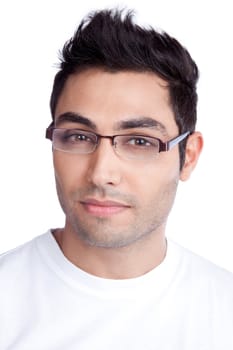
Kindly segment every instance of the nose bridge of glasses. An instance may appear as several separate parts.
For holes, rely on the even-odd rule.
[[[108,159],[108,163],[113,155],[113,154],[118,155],[118,153],[116,149],[116,144],[114,140],[116,136],[114,134],[113,136],[107,135],[102,135],[96,134],[96,141],[95,148],[92,152],[97,151],[98,154],[100,158],[99,159],[105,160]],[[103,140],[101,139],[107,139],[106,141],[102,142]]]
[[[109,139],[111,143],[112,146],[114,146],[114,142],[115,136],[104,135],[96,134],[97,138],[97,146],[99,145],[101,140],[104,139]]]

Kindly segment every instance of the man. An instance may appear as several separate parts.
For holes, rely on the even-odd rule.
[[[166,238],[165,231],[167,219],[173,204],[179,180],[186,181],[196,166],[203,142],[201,133],[195,131],[198,69],[188,52],[177,41],[166,34],[134,25],[130,12],[125,17],[119,11],[101,11],[93,14],[83,21],[72,39],[63,48],[60,69],[55,78],[51,99],[52,123],[46,131],[46,137],[52,141],[55,176],[59,200],[66,217],[64,228],[52,230],[24,245],[3,255],[0,260],[1,296],[0,313],[1,331],[0,346],[1,350],[106,349],[221,350],[233,349],[233,278],[230,273],[193,254]]]

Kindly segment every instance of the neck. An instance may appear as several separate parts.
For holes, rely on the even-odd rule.
[[[161,226],[158,231],[152,233],[147,237],[136,242],[128,246],[119,248],[103,248],[91,246],[84,242],[71,230],[65,228],[54,230],[53,234],[63,253],[69,261],[86,272],[99,277],[111,279],[121,279],[134,278],[145,274],[157,266],[164,260],[166,253],[166,241],[164,233],[165,227]]]

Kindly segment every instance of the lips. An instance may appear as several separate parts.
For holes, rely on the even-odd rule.
[[[100,201],[93,198],[91,198],[80,202],[88,213],[97,216],[109,216],[120,213],[121,212],[129,208],[129,206],[123,203],[115,201],[109,200]]]

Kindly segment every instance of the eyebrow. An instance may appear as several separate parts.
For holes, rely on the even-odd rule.
[[[149,117],[148,117],[143,116],[139,117],[127,120],[120,121],[117,125],[117,130],[121,130],[137,128],[151,128],[159,131],[163,133],[163,134],[167,134],[167,131],[165,125],[160,122],[154,119]]]
[[[95,130],[97,130],[97,127],[95,123],[89,119],[77,113],[71,112],[67,112],[58,116],[56,120],[55,121],[56,126],[59,126],[64,123],[67,122],[77,123],[82,124],[86,126]]]
[[[117,131],[129,129],[144,128],[149,128],[154,129],[159,131],[166,136],[167,132],[166,127],[160,122],[154,119],[149,117],[141,116],[142,117],[138,117],[118,122],[114,128]],[[85,117],[78,113],[72,112],[66,112],[60,115],[59,115],[55,121],[56,127],[58,127],[64,123],[67,122],[82,124],[96,131],[97,129],[97,125],[92,121],[89,118]]]

